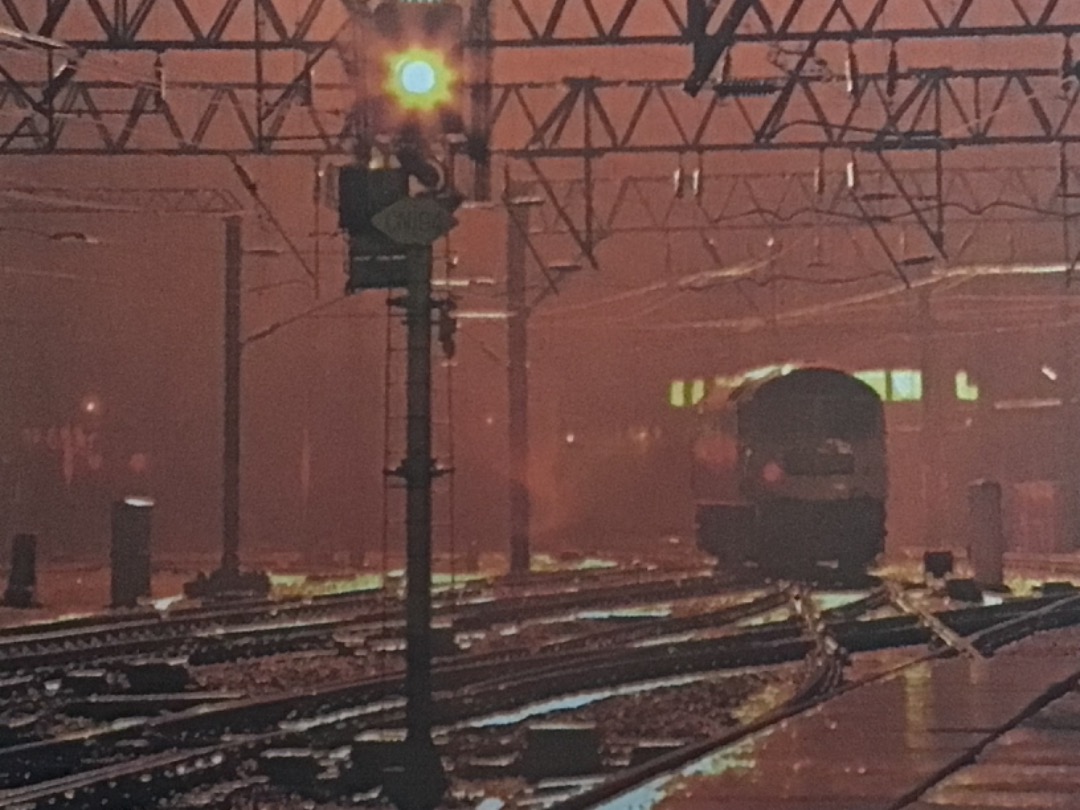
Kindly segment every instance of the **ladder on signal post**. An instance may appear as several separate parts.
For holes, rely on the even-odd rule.
[[[381,564],[384,574],[388,573],[394,559],[400,559],[403,566],[406,550],[406,483],[397,472],[406,455],[406,436],[407,414],[406,405],[407,331],[404,324],[404,309],[396,303],[403,300],[403,291],[393,290],[388,296],[385,338],[382,529]],[[433,348],[432,369],[432,444],[437,473],[432,486],[432,540],[433,558],[448,555],[453,566],[456,549],[453,407],[453,361],[445,356],[436,341]]]

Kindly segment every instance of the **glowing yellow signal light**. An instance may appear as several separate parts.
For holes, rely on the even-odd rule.
[[[412,47],[405,51],[392,54],[386,58],[388,74],[384,88],[402,109],[429,113],[452,102],[454,89],[459,75],[446,61],[444,54],[438,51],[419,47]]]

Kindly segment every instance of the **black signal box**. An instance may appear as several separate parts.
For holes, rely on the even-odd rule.
[[[347,294],[369,289],[389,289],[406,287],[408,283],[408,263],[405,248],[387,236],[372,224],[372,217],[409,195],[409,176],[402,168],[372,169],[360,166],[348,166],[339,173],[339,226],[349,233],[349,251],[346,288]]]

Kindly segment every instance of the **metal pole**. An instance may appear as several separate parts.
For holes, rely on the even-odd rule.
[[[1063,454],[1061,468],[1064,520],[1061,537],[1056,544],[1056,550],[1070,551],[1080,547],[1080,459],[1077,455],[1080,451],[1080,366],[1080,332],[1071,322],[1073,311],[1072,301],[1076,293],[1076,280],[1068,275],[1059,307],[1059,317],[1062,323],[1061,333],[1061,361],[1063,413],[1062,427],[1065,436],[1060,446]],[[1060,154],[1060,193],[1062,212],[1064,257],[1067,263],[1075,256],[1069,204],[1073,193],[1070,181],[1070,165],[1066,145],[1062,144]]]
[[[239,573],[240,498],[240,444],[241,322],[242,221],[239,216],[226,217],[224,316],[224,440],[223,463],[223,547],[221,563],[221,573],[234,577]]]
[[[433,461],[431,454],[431,289],[430,284],[432,253],[430,248],[411,249],[407,309],[407,456],[405,462],[405,474],[407,490],[406,517],[407,551],[407,669],[406,680],[408,737],[430,739],[431,723],[430,627],[432,504],[431,490]]]
[[[264,115],[265,105],[265,95],[263,49],[263,43],[264,25],[262,3],[258,0],[253,4],[254,24],[254,65],[256,89],[255,107],[256,141],[256,151],[262,153],[265,148]]]
[[[948,378],[948,371],[940,356],[942,348],[936,334],[936,324],[933,318],[931,292],[927,287],[919,292],[917,322],[921,345],[922,393],[920,442],[921,452],[921,482],[924,498],[924,545],[930,550],[948,548],[947,538],[951,535],[944,506],[950,485],[945,470],[946,419],[950,387],[954,382]]]
[[[493,32],[493,0],[473,0],[469,21],[468,37],[473,49],[473,68],[475,79],[470,89],[472,118],[472,134],[483,139],[485,150],[489,145],[492,127],[493,75],[494,49],[492,44]],[[482,160],[475,161],[473,195],[475,199],[483,201],[491,200],[491,174],[490,155],[485,155]]]
[[[406,485],[406,586],[406,745],[404,794],[396,803],[403,808],[434,808],[445,790],[445,781],[440,760],[432,740],[431,613],[432,482],[434,461],[432,457],[431,392],[432,306],[431,283],[433,250],[429,246],[409,250],[409,278],[406,309],[407,336],[407,454],[404,466]]]
[[[527,246],[530,202],[514,202],[527,190],[519,184],[507,184],[509,219],[507,255],[508,424],[509,466],[510,574],[527,575],[530,569],[530,528],[531,506],[527,483],[529,452],[528,419],[528,330],[529,308],[526,298]]]
[[[1080,446],[1080,357],[1080,329],[1068,323],[1074,311],[1070,300],[1075,294],[1069,290],[1063,297],[1062,318],[1066,324],[1062,329],[1063,347],[1065,353],[1063,373],[1063,417],[1064,439],[1062,447],[1066,455],[1063,471],[1064,521],[1063,536],[1059,542],[1058,551],[1072,551],[1080,547]]]

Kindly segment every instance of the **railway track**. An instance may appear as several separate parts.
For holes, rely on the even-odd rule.
[[[199,772],[205,780],[270,747],[300,744],[340,745],[361,729],[396,726],[401,720],[400,677],[387,676],[318,691],[251,700],[151,720],[133,729],[109,729],[0,750],[1,803],[21,803],[28,807],[100,807],[102,791],[130,802],[134,792],[156,782],[161,774],[174,774],[155,790],[183,789],[173,778]],[[530,651],[465,662],[442,662],[437,668],[435,681],[448,691],[437,699],[440,723],[449,724],[558,694],[687,672],[795,661],[809,661],[800,699],[836,688],[842,649],[894,646],[930,641],[934,635],[912,617],[858,622],[852,614],[880,603],[881,594],[871,594],[856,605],[823,612],[819,618],[837,646],[830,651],[820,635],[808,635],[806,617],[733,632],[727,636],[669,645],[662,656],[653,648],[613,644],[611,630],[601,634],[610,649],[587,651],[571,646],[538,654]],[[1051,600],[1033,600],[1004,608],[952,611],[941,619],[967,633],[994,628],[998,634],[1027,632],[1054,619],[1062,623],[1080,620],[1080,605]],[[776,592],[712,617],[715,623],[744,617],[748,611],[776,610]],[[68,775],[75,760],[100,764],[99,768]],[[672,632],[673,624],[658,621],[656,632]],[[135,738],[140,740],[133,757],[131,747]]]
[[[136,727],[106,727],[0,749],[0,785],[7,786],[23,781],[47,777],[71,767],[73,757],[81,756],[88,746],[105,757],[117,755],[136,737],[142,740],[141,746],[175,744],[190,739],[196,742],[222,734],[263,732],[290,718],[296,720],[331,715],[358,705],[389,699],[401,693],[402,684],[400,671],[383,677],[366,678],[320,690],[304,690],[262,698],[238,700],[150,719]],[[528,672],[545,663],[550,667],[577,665],[604,657],[606,653],[597,651],[587,658],[575,647],[535,654],[528,647],[466,658],[462,660],[444,659],[437,663],[436,676],[442,688],[453,690],[471,683],[495,681],[517,671]],[[715,622],[734,621],[757,612],[773,609],[778,602],[776,595],[772,594],[713,614]],[[642,661],[655,656],[643,649],[636,654]],[[600,632],[596,636],[610,643],[609,633]]]
[[[376,624],[396,626],[403,616],[399,599],[390,603],[382,592],[364,592],[285,601],[264,601],[115,616],[89,620],[71,620],[44,627],[14,628],[0,634],[0,673],[12,674],[36,670],[61,671],[73,663],[86,668],[116,658],[187,655],[195,664],[221,662],[254,655],[274,654],[328,644],[336,631]],[[499,584],[492,593],[472,592],[441,596],[434,605],[435,616],[452,619],[456,628],[463,630],[526,619],[564,610],[612,606],[636,600],[668,598],[672,595],[709,595],[732,587],[710,576],[681,574],[613,576],[587,578],[585,584],[559,577],[559,583],[541,582],[530,586]]]
[[[325,745],[346,743],[358,730],[399,725],[403,719],[400,675],[369,679],[314,693],[304,692],[246,701],[149,720],[135,728],[109,728],[0,750],[0,778],[6,787],[0,791],[0,805],[64,807],[100,806],[102,790],[131,803],[147,780],[165,775],[173,786],[198,772],[200,780],[240,757],[249,757],[269,747],[285,745],[320,734]],[[461,663],[446,662],[436,668],[437,681],[448,691],[439,702],[438,723],[451,724],[484,712],[497,711],[582,681],[598,657],[585,659],[575,650],[547,654],[541,676],[537,676],[536,659],[523,650],[517,657],[498,655]],[[718,613],[718,620],[736,620],[757,611],[772,610],[777,603],[774,594]],[[597,683],[615,679],[622,663],[613,659]],[[139,756],[112,763],[137,739]],[[77,763],[109,762],[100,767],[67,774]],[[701,651],[686,659],[670,663],[676,668],[697,665]],[[180,743],[189,747],[184,751],[152,749]],[[640,669],[644,660],[656,658],[638,653]],[[226,734],[236,739],[220,743]],[[562,681],[554,677],[562,670]]]

